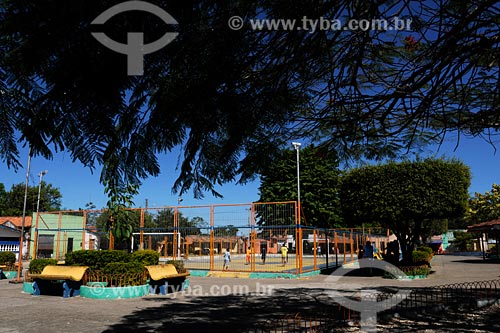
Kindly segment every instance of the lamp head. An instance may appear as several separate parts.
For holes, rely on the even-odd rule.
[[[39,175],[39,176],[43,176],[47,174],[48,172],[48,170],[44,170],[40,172]]]
[[[300,147],[301,145],[301,144],[300,142],[292,142],[292,144],[297,151]]]

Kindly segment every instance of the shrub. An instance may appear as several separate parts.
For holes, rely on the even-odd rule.
[[[111,278],[110,281],[115,281],[117,286],[126,286],[124,285],[134,286],[141,285],[145,283],[145,268],[141,263],[137,262],[115,262],[113,263],[109,263],[102,269],[101,273],[114,276],[119,275],[119,278]]]
[[[35,259],[30,262],[29,267],[29,273],[34,274],[40,274],[43,270],[45,266],[50,265],[57,265],[57,260],[55,259]]]
[[[12,266],[16,261],[16,255],[12,252],[6,251],[8,252],[0,252],[0,263],[1,265]]]
[[[434,252],[432,248],[427,246],[419,246],[418,248],[417,246],[417,251],[421,251],[426,252],[430,255],[428,256],[433,256]]]
[[[139,274],[143,273],[145,268],[144,267],[141,263],[137,262],[112,262],[114,263],[109,263],[105,265],[101,271],[101,272],[105,274]]]
[[[415,276],[422,275],[426,276],[430,274],[431,269],[430,267],[426,265],[421,265],[423,266],[416,266],[404,267],[400,267],[400,268],[406,275],[411,276]]]
[[[412,254],[413,262],[416,265],[426,264],[429,265],[432,256],[427,252],[426,251],[422,251],[416,250],[415,252],[414,250]]]
[[[178,273],[183,273],[187,272],[187,270],[184,266],[184,262],[181,260],[170,260],[165,263],[167,264],[173,264],[176,269]]]
[[[130,258],[129,254],[127,252],[120,250],[103,250],[99,251],[93,250],[81,250],[79,251],[75,251],[71,253],[66,255],[65,261],[66,265],[89,266],[91,270],[102,270],[108,263],[121,262],[128,262]]]
[[[142,251],[137,251],[132,253],[131,257],[131,261],[135,262],[139,262],[145,266],[150,265],[157,265],[159,262],[159,254],[157,251],[149,250],[140,250]]]

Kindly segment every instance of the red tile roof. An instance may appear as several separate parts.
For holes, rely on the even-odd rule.
[[[21,228],[22,226],[22,217],[0,217],[0,225],[2,225],[8,222],[10,222],[16,226],[16,227]],[[25,219],[25,227],[27,228],[31,227],[32,223],[32,217],[30,216],[26,216]]]
[[[470,226],[467,227],[468,231],[472,231],[470,232],[477,231],[487,231],[492,230],[493,227],[497,225],[500,226],[500,219],[496,219],[498,220],[494,220],[483,222]]]

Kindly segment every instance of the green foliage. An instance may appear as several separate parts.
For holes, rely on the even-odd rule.
[[[430,266],[428,265],[423,265],[419,266],[415,266],[401,267],[399,268],[408,276],[426,276],[430,274],[431,270]]]
[[[100,273],[108,275],[120,275],[124,277],[127,276],[126,280],[127,285],[131,286],[135,286],[143,284],[143,279],[145,270],[144,266],[139,262],[113,262],[106,264],[102,269]]]
[[[493,183],[491,191],[488,191],[482,194],[476,192],[473,198],[469,199],[469,209],[467,213],[466,220],[469,225],[494,220],[500,218],[500,185]]]
[[[130,256],[127,252],[120,250],[102,250],[98,251],[92,250],[79,250],[67,254],[65,260],[66,265],[89,266],[93,270],[100,270],[109,263],[116,262],[126,262],[130,260]]]
[[[23,211],[25,188],[25,184],[23,183],[12,185],[10,191],[5,191],[4,185],[0,183],[0,216],[23,216]],[[60,210],[62,198],[59,188],[54,188],[52,185],[42,181],[40,192],[40,206],[39,211],[43,212],[48,211],[55,211]],[[36,207],[38,195],[38,186],[28,186],[26,213],[30,217]]]
[[[143,272],[144,272],[144,265],[143,265],[139,262],[111,262],[107,264],[102,268],[101,272],[104,274],[123,274],[121,275],[130,274],[139,274]]]
[[[454,231],[454,238],[455,239],[450,242],[455,246],[456,246],[459,251],[469,251],[472,249],[473,235],[470,233],[460,231],[456,231],[455,233]]]
[[[338,194],[340,183],[339,161],[336,153],[317,148],[313,145],[309,145],[300,150],[300,184],[302,209],[305,219],[304,223],[311,226],[326,227],[343,227],[340,215],[340,206]],[[271,162],[261,170],[260,202],[273,202],[297,200],[297,166],[296,151],[292,149],[285,149],[276,153]],[[258,222],[261,226],[266,224],[273,225],[294,224],[294,221],[280,221],[277,217],[270,221],[262,221]],[[259,209],[264,207],[257,206],[257,214],[259,214]],[[268,219],[273,217],[266,213]]]
[[[217,196],[216,185],[233,181],[241,174],[243,181],[248,180],[268,164],[273,149],[289,142],[290,137],[318,140],[347,159],[395,157],[430,139],[456,131],[458,136],[478,136],[498,128],[498,114],[494,111],[499,104],[498,27],[497,2],[480,0],[406,1],[298,1],[294,2],[238,0],[225,7],[216,1],[201,0],[197,5],[184,1],[173,1],[165,8],[182,26],[183,33],[160,52],[146,55],[143,76],[128,76],[126,70],[126,55],[111,51],[94,40],[89,31],[90,22],[116,2],[89,0],[71,0],[71,6],[61,6],[61,0],[32,1],[4,0],[0,6],[0,86],[2,111],[0,117],[0,160],[10,166],[20,166],[18,144],[30,146],[36,156],[51,158],[54,152],[65,148],[72,158],[91,168],[102,165],[101,181],[120,192],[128,184],[138,184],[146,177],[160,174],[159,157],[178,146],[182,147],[179,176],[173,189],[182,193],[192,187],[197,198],[206,190]],[[414,23],[402,31],[387,32],[383,29],[323,31],[252,30],[249,23],[236,31],[227,28],[227,18],[234,14],[247,18],[341,17],[346,22],[360,17],[393,22],[395,13]],[[159,20],[149,20],[140,15],[124,15],[120,24],[109,24],[107,34],[114,40],[124,31],[142,31],[153,40],[161,35],[165,24]],[[165,7],[165,1],[149,0],[153,4]],[[120,226],[120,234],[126,235],[128,230]]]
[[[141,251],[136,251],[131,254],[131,261],[136,262],[138,262],[145,266],[152,265],[157,265],[159,261],[159,254],[157,251],[151,250],[143,250]]]
[[[417,251],[425,252],[428,253],[429,256],[433,256],[434,254],[434,252],[432,248],[427,246],[418,246],[416,250]]]
[[[50,265],[57,265],[57,260],[55,259],[34,259],[30,262],[29,267],[29,272],[32,274],[40,274],[43,270],[45,266]]]
[[[16,256],[13,252],[7,251],[5,252],[0,252],[0,264],[9,266],[13,265],[16,261]]]
[[[166,261],[166,264],[173,264],[176,269],[178,273],[183,273],[187,272],[187,270],[184,265],[184,262],[181,260],[170,260]]]
[[[412,252],[412,257],[413,263],[417,265],[428,264],[430,265],[430,262],[432,258],[432,253],[430,253],[427,251],[416,250]]]
[[[400,242],[404,262],[412,262],[412,252],[420,238],[428,236],[432,227],[431,221],[441,219],[453,219],[463,216],[466,210],[468,197],[468,188],[470,184],[470,173],[469,168],[459,161],[448,161],[440,159],[428,159],[421,161],[396,163],[392,162],[384,165],[371,166],[355,169],[346,174],[343,178],[340,196],[344,220],[354,226],[367,222],[375,222],[393,231]]]

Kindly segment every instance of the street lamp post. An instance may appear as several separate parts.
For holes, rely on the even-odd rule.
[[[296,151],[297,161],[297,192],[298,198],[299,216],[300,214],[300,205],[301,201],[300,192],[300,176],[299,157],[299,153],[301,145],[301,143],[297,142],[292,142],[292,144],[294,147]]]
[[[291,142],[296,151],[297,161],[297,197],[298,201],[297,206],[297,219],[296,242],[296,266],[298,269],[299,273],[302,273],[302,239],[301,220],[300,216],[301,212],[301,207],[300,184],[300,175],[299,158],[299,154],[301,143],[297,142]]]
[[[39,178],[39,184],[37,201],[36,212],[35,232],[34,236],[35,240],[34,244],[37,245],[38,239],[38,232],[39,212],[39,208],[41,192],[42,179],[44,175],[48,174],[48,170],[43,170],[45,171],[42,171],[38,174]],[[36,258],[37,254],[36,252],[33,257]],[[35,246],[35,251],[37,251],[37,247]]]
[[[48,170],[43,170],[45,171],[42,171],[38,174],[39,178],[39,185],[37,201],[36,212],[37,220],[38,218],[39,207],[41,191],[42,180],[43,176],[47,174],[48,172]]]

